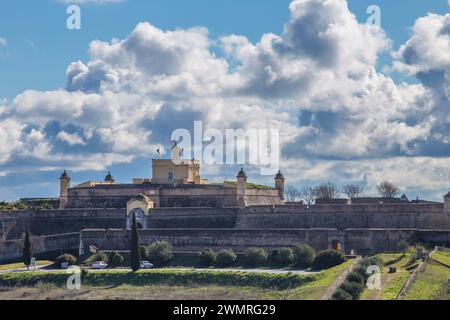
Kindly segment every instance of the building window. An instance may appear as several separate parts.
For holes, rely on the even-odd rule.
[[[168,180],[171,181],[173,180],[173,173],[170,171],[169,170],[168,176]]]

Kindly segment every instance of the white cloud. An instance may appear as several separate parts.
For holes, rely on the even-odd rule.
[[[81,145],[85,145],[85,143],[81,137],[79,135],[75,134],[70,134],[64,131],[60,131],[57,135],[57,138],[62,141],[67,143],[70,145],[75,145],[79,144]]]
[[[0,48],[5,47],[9,44],[8,43],[6,39],[0,37]]]
[[[140,156],[150,157],[160,145],[167,145],[170,134],[175,128],[191,128],[194,120],[203,120],[206,127],[224,128],[280,128],[286,170],[291,172],[303,162],[316,163],[310,171],[294,173],[299,177],[310,176],[327,179],[327,175],[341,163],[351,163],[336,171],[336,180],[360,177],[366,168],[397,177],[408,174],[413,167],[397,165],[394,170],[382,170],[374,164],[380,163],[393,167],[392,161],[450,156],[450,131],[444,127],[449,121],[448,109],[440,107],[442,98],[430,84],[397,84],[389,77],[376,71],[377,59],[380,53],[390,49],[391,43],[383,30],[371,25],[360,24],[349,10],[345,0],[294,0],[290,6],[291,17],[281,35],[266,33],[256,44],[241,36],[232,34],[212,40],[206,28],[162,30],[147,22],[141,23],[124,39],[114,39],[109,42],[97,40],[90,44],[88,61],[76,61],[67,66],[67,88],[44,92],[29,90],[17,96],[10,105],[0,106],[0,121],[13,121],[18,124],[14,132],[0,131],[0,141],[11,141],[0,159],[6,164],[24,156],[37,158],[27,159],[40,169],[45,159],[47,167],[61,166],[89,169],[103,169],[107,164],[129,162]],[[448,16],[430,15],[417,21],[411,38],[399,51],[396,67],[409,71],[426,71],[447,68],[448,43],[437,30],[447,24]],[[403,53],[420,47],[414,64],[408,62]],[[429,189],[441,187],[428,180],[416,179],[417,183]],[[38,145],[42,151],[38,155],[32,144]],[[370,185],[377,181],[378,177],[367,180]],[[359,168],[359,173],[353,173],[352,166]],[[444,165],[430,160],[429,164]]]

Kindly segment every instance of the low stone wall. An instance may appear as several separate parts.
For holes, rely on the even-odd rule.
[[[36,256],[49,254],[58,255],[70,251],[76,251],[79,247],[79,233],[71,233],[67,234],[63,234],[40,237],[32,237],[33,254]],[[0,241],[0,262],[12,261],[21,258],[24,244],[24,239],[16,240]]]

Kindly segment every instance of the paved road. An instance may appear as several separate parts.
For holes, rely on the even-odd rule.
[[[0,270],[0,274],[3,273],[9,273],[22,272],[29,271],[26,268],[26,267],[22,268],[14,269],[4,270]],[[52,264],[48,264],[46,265],[36,266],[36,268],[30,268],[29,272],[30,271],[39,271],[51,265]]]

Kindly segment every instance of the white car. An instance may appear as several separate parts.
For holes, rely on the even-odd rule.
[[[105,269],[109,266],[103,261],[95,261],[92,265],[92,269]]]
[[[154,267],[154,265],[148,261],[141,261],[140,266],[141,269],[150,269]]]

